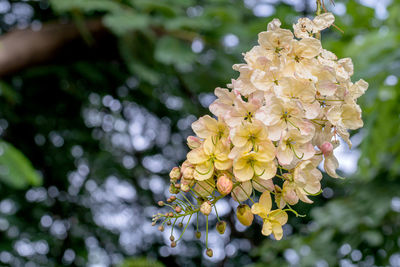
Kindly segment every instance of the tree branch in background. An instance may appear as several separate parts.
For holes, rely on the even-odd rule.
[[[76,49],[81,49],[88,50],[89,46],[84,41],[77,26],[72,23],[63,24],[54,22],[45,24],[39,31],[34,31],[30,29],[16,30],[9,32],[0,37],[0,78],[23,70],[28,67],[45,63],[59,57],[67,56],[65,54],[75,53],[82,54]],[[86,22],[86,29],[97,43],[111,36],[99,19]],[[68,51],[66,51],[65,47],[68,47]],[[70,50],[74,47],[74,51]]]

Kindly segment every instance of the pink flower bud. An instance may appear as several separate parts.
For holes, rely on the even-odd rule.
[[[186,167],[184,171],[183,172],[183,176],[185,180],[191,180],[195,177],[193,176],[194,174],[194,168],[192,167]]]
[[[180,169],[179,167],[175,167],[170,171],[169,175],[171,179],[171,180],[175,180],[175,181],[179,179],[180,179],[181,175]]]
[[[225,195],[229,194],[232,190],[233,186],[233,184],[232,180],[227,177],[226,175],[223,175],[219,177],[217,181],[217,188],[220,194]]]
[[[201,144],[202,143],[200,138],[193,136],[189,136],[187,139],[187,143],[189,148],[192,149],[198,148]]]
[[[322,152],[325,157],[329,156],[332,152],[333,151],[333,147],[332,143],[328,142],[324,142],[321,146],[320,148]]]
[[[200,212],[204,214],[206,216],[208,216],[211,212],[212,208],[211,206],[211,202],[209,201],[205,201],[205,203],[204,201],[200,207]]]

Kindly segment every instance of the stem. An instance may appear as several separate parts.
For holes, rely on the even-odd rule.
[[[321,5],[321,0],[316,0],[317,7],[316,12],[316,14],[317,16],[321,14],[322,10]]]
[[[197,212],[197,231],[199,231],[199,217]]]
[[[254,205],[255,202],[252,200],[251,195],[250,197],[247,193],[239,183],[239,186],[246,195],[247,196],[250,201],[251,199],[251,201]]]
[[[185,195],[181,192],[181,194],[190,205],[194,210],[194,206],[192,204]]]
[[[322,9],[321,8],[321,0],[316,0],[316,1],[317,6],[316,13],[317,16],[321,14]],[[321,33],[319,32],[316,33],[316,38],[320,40],[321,40]]]
[[[178,219],[177,217],[173,223],[172,227],[171,228],[171,237],[173,234],[173,232],[175,224]]]
[[[214,207],[216,214],[218,222],[220,221],[220,220],[217,210],[216,205],[214,205]]]
[[[199,181],[197,184],[201,187],[210,195],[212,195],[212,192],[210,192],[206,189],[208,188],[206,188],[200,183],[204,181]]]
[[[208,217],[207,215],[206,226],[206,248],[208,248]]]
[[[176,242],[180,240],[185,232],[186,231],[187,227],[189,224],[191,220],[191,218],[193,214],[191,214],[184,229],[179,238]]]

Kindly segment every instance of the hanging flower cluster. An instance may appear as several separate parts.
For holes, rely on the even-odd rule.
[[[348,130],[354,130],[362,127],[361,110],[356,101],[367,90],[368,84],[363,80],[352,83],[353,65],[350,58],[339,59],[332,53],[322,48],[320,40],[316,38],[322,30],[332,25],[335,17],[330,13],[325,13],[312,19],[302,18],[293,26],[294,34],[289,30],[280,28],[281,23],[277,18],[269,23],[267,31],[259,33],[257,45],[244,55],[245,64],[237,64],[232,67],[240,73],[239,77],[228,85],[229,89],[217,88],[214,93],[218,97],[209,107],[215,118],[208,115],[202,117],[191,125],[197,136],[188,136],[188,145],[191,150],[181,167],[176,167],[170,172],[171,183],[170,192],[174,194],[182,193],[183,199],[179,199],[173,196],[168,199],[168,203],[160,202],[160,206],[167,205],[174,211],[155,215],[153,222],[163,219],[160,230],[164,229],[164,223],[168,224],[181,218],[201,213],[207,216],[207,232],[208,230],[208,216],[218,200],[225,196],[229,195],[240,204],[237,209],[237,218],[243,225],[250,226],[255,214],[263,219],[262,235],[273,235],[278,241],[283,235],[282,226],[288,222],[287,210],[298,216],[291,206],[300,202],[313,203],[309,197],[321,193],[322,172],[316,167],[324,160],[323,166],[326,173],[335,178],[339,177],[336,172],[338,162],[334,155],[334,150],[339,144],[338,135],[351,147]],[[226,223],[218,218],[217,231],[224,233]],[[256,190],[262,193],[257,204],[251,197]],[[177,245],[173,235],[171,235],[172,246]],[[212,256],[212,249],[207,249],[207,255]],[[252,201],[252,208],[243,202]],[[271,197],[272,193],[274,197],[274,206]]]

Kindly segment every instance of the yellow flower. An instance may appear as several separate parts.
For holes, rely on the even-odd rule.
[[[253,148],[257,150],[258,144],[269,141],[267,133],[265,127],[259,122],[256,121],[252,123],[247,122],[243,123],[235,129],[233,136],[231,140],[234,146],[237,147],[243,148],[244,151],[249,151]]]
[[[286,212],[280,209],[275,210],[271,211],[272,205],[271,197],[269,191],[265,191],[261,196],[258,203],[253,204],[251,210],[253,214],[260,216],[263,220],[262,234],[266,236],[273,234],[276,240],[280,240],[283,236],[283,231],[282,226],[288,221],[288,216]]]
[[[282,165],[289,165],[294,159],[294,157],[301,160],[306,160],[311,158],[315,154],[315,150],[313,146],[310,141],[311,141],[312,135],[301,135],[301,132],[297,130],[290,130],[282,137],[277,150],[277,157],[279,161]]]
[[[218,170],[225,170],[229,169],[232,165],[232,161],[228,157],[230,150],[229,144],[225,141],[220,141],[214,144],[211,138],[207,138],[203,144],[203,145],[191,151],[187,154],[187,158],[190,163],[195,165],[194,178],[197,180],[202,181],[211,178],[214,172],[214,168]]]
[[[361,118],[361,108],[356,104],[345,104],[340,106],[338,105],[331,107],[327,112],[327,119],[334,125],[342,128],[354,130],[362,127],[363,126],[363,122]]]
[[[214,143],[216,143],[219,139],[224,138],[226,138],[229,134],[229,129],[225,123],[223,121],[219,120],[218,121],[208,115],[207,115],[200,118],[196,122],[192,123],[192,127],[193,131],[197,134],[197,136],[204,139],[211,138]]]
[[[271,141],[265,142],[259,144],[256,151],[252,151],[243,153],[238,156],[235,160],[233,164],[233,171],[236,179],[241,182],[247,181],[252,179],[255,175],[265,180],[270,179],[275,176],[276,172],[276,165],[273,160],[275,157],[275,148]]]

